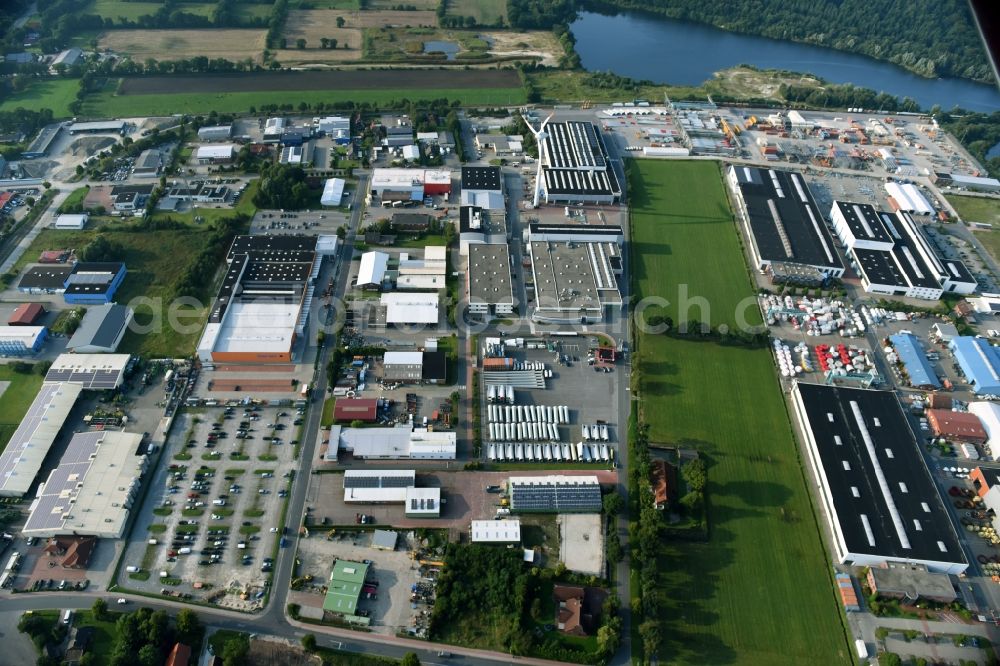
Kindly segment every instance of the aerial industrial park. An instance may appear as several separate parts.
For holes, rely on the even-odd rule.
[[[21,115],[0,161],[0,564],[0,611],[18,642],[3,663],[145,663],[125,624],[163,621],[148,663],[531,663],[648,664],[765,663],[994,663],[1000,635],[1000,307],[1000,180],[937,113],[865,106],[717,102],[708,94],[475,102],[330,103],[257,104],[244,111],[95,113],[95,89],[81,94],[72,114]],[[281,63],[317,57],[353,66],[419,29],[443,38],[409,55],[442,64],[440,90],[470,57],[549,61],[549,32],[529,30],[530,43],[513,49],[499,28],[472,38],[444,31],[457,0],[426,8],[284,6],[280,0],[247,20],[278,31],[336,14],[321,51],[307,28],[268,43],[255,76],[284,76]],[[6,55],[7,76],[60,77],[87,64],[131,62],[105,31],[93,43],[41,54],[32,11],[16,30],[26,52]],[[124,78],[114,99],[144,98],[128,86],[155,85],[157,76]],[[147,30],[139,13],[106,31]],[[345,69],[373,83],[393,70]],[[474,15],[468,31],[491,10],[458,1]],[[468,71],[505,75],[487,62]]]

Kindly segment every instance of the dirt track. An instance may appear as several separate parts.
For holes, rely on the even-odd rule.
[[[346,90],[413,89],[444,89],[517,88],[522,84],[517,73],[510,70],[352,70],[323,72],[318,71],[190,76],[125,78],[119,89],[119,95],[163,94],[199,92],[214,93],[278,91],[296,91],[342,89]]]

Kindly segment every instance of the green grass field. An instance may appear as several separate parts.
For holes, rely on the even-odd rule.
[[[0,111],[11,112],[19,108],[34,110],[45,108],[52,109],[55,118],[66,118],[72,115],[68,106],[75,100],[80,82],[76,79],[42,79],[32,81],[25,90],[6,97],[0,105]]]
[[[948,202],[953,206],[965,222],[977,222],[1000,226],[1000,199],[985,197],[952,195],[947,197]]]
[[[144,15],[153,15],[162,7],[162,3],[156,2],[135,2],[119,0],[96,0],[86,9],[85,13],[98,15],[105,19],[110,18],[117,21],[121,18],[133,21]],[[205,3],[183,2],[178,5],[177,9],[185,13],[209,17],[215,5],[214,3]]]
[[[77,611],[73,626],[82,627],[92,627],[94,631],[93,641],[87,651],[93,653],[96,658],[96,663],[109,663],[117,635],[116,622],[122,614],[114,611],[109,611],[109,620],[97,621],[90,610]]]
[[[190,355],[193,351],[207,314],[207,307],[179,307],[180,322],[196,330],[183,333],[175,330],[168,324],[167,309],[174,298],[174,285],[205,243],[210,231],[200,228],[182,231],[174,230],[165,231],[135,232],[113,231],[105,234],[109,240],[123,244],[125,250],[123,258],[128,272],[116,298],[117,302],[125,304],[140,296],[161,302],[162,323],[157,330],[144,334],[128,331],[118,351],[157,357],[178,357]],[[36,260],[40,252],[45,249],[82,248],[96,235],[94,231],[66,231],[45,229],[35,240],[15,267],[18,271],[26,264]],[[135,305],[137,323],[148,324],[151,318],[149,305]]]
[[[321,102],[327,104],[342,102],[366,102],[377,105],[386,105],[402,100],[429,100],[443,98],[461,101],[463,105],[512,105],[525,103],[525,91],[520,88],[490,88],[484,89],[337,90],[319,91],[271,91],[207,94],[203,93],[132,95],[117,96],[107,91],[88,97],[84,104],[83,115],[90,117],[125,117],[179,113],[202,114],[214,111],[221,113],[246,113],[251,106],[258,108],[270,104],[302,103],[315,104]]]
[[[506,20],[507,10],[507,0],[450,0],[447,4],[447,16],[472,16],[478,25],[498,25],[501,19]]]
[[[636,223],[632,238],[633,259],[632,269],[639,294],[662,296],[671,302],[666,311],[678,322],[694,319],[716,326],[737,324],[741,315],[751,326],[762,322],[748,278],[718,165],[714,162],[633,162],[630,174],[632,182],[631,203]],[[705,253],[709,241],[714,252]],[[698,307],[702,301],[708,308]]]
[[[637,346],[640,402],[652,442],[680,444],[699,449],[709,466],[707,500],[710,535],[708,543],[664,542],[658,569],[664,605],[660,659],[676,664],[847,663],[851,659],[833,589],[830,566],[811,507],[800,462],[770,354],[766,349],[749,349],[641,333]],[[711,303],[713,324],[732,323],[735,305],[753,293],[716,162],[667,162],[635,160],[631,165],[633,264],[640,298],[657,295],[676,301],[677,284],[686,283],[691,294],[702,296]]]
[[[43,380],[43,376],[33,373],[23,374],[15,372],[7,365],[0,365],[0,382],[11,382],[0,396],[0,452],[4,449],[14,431],[17,427],[37,394]]]

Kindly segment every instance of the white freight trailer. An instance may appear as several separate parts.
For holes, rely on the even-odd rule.
[[[600,434],[601,440],[605,441],[605,442],[609,441],[609,435],[607,426],[603,424],[599,426],[600,430]]]

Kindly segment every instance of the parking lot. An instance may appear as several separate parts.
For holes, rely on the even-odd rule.
[[[603,425],[602,431],[607,433],[609,439],[600,441],[614,451],[617,459],[617,448],[620,436],[617,409],[620,386],[619,369],[613,364],[606,369],[588,363],[588,351],[597,345],[597,338],[580,336],[555,343],[555,352],[544,349],[507,348],[506,353],[517,363],[543,363],[545,370],[552,370],[552,376],[545,379],[545,389],[515,388],[515,405],[552,407],[568,406],[569,424],[558,426],[559,441],[563,443],[577,443],[595,440],[596,425]],[[481,418],[485,439],[489,434],[488,391],[484,385],[481,389],[483,400]],[[484,445],[483,455],[488,457],[489,445]],[[584,435],[582,428],[588,425],[588,435]],[[597,464],[607,466],[606,461]],[[498,437],[498,441],[507,439]]]
[[[168,444],[166,468],[158,471],[140,518],[149,530],[136,529],[125,558],[128,575],[126,586],[148,592],[167,591],[192,594],[201,599],[247,611],[260,605],[259,595],[269,579],[276,542],[283,536],[278,526],[282,524],[287,494],[297,465],[293,455],[301,415],[293,408],[241,406],[205,410],[181,415]]]
[[[321,608],[332,566],[335,560],[370,562],[367,578],[374,586],[374,591],[362,592],[358,606],[359,614],[367,614],[371,621],[371,628],[377,634],[394,635],[412,625],[414,617],[422,611],[429,611],[431,603],[411,601],[413,585],[431,587],[431,580],[421,577],[421,566],[414,557],[419,544],[413,532],[399,531],[396,551],[377,550],[371,547],[372,531],[336,530],[333,534],[315,529],[310,537],[299,540],[297,556],[301,564],[298,568],[297,578],[301,579],[308,575],[313,577],[312,581],[290,594],[289,601],[305,607]]]

